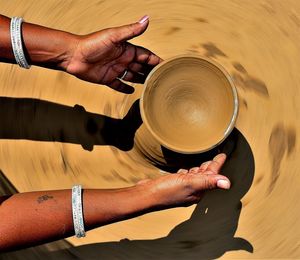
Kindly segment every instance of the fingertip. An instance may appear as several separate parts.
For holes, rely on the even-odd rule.
[[[221,188],[222,189],[226,189],[226,190],[230,189],[230,187],[231,185],[229,180],[224,179],[221,179],[217,180],[217,187]]]
[[[225,153],[221,153],[217,155],[213,158],[213,161],[219,161],[217,162],[221,161],[222,161],[222,162],[226,160],[226,156],[227,157]]]
[[[134,93],[135,89],[131,86],[124,83],[120,80],[119,79],[115,79],[114,81],[109,84],[108,85],[108,86],[117,91],[125,94],[130,94]]]
[[[200,166],[199,170],[201,171],[205,171],[210,163],[212,162],[210,161],[205,161],[207,162],[203,162]]]
[[[190,169],[189,172],[190,173],[197,173],[199,171],[200,167],[194,167]]]
[[[149,22],[149,18],[151,18],[147,15],[145,15],[137,22],[140,24],[145,24]]]
[[[218,154],[213,158],[216,159],[226,158],[226,154],[224,153],[220,153]]]
[[[184,169],[180,169],[176,172],[178,173],[182,173],[184,174],[188,173],[188,170]]]
[[[118,43],[120,42],[129,40],[138,36],[144,33],[146,30],[148,26],[149,22],[149,16],[144,16],[137,22],[136,22],[118,27],[112,28],[113,41],[114,43]]]
[[[146,15],[144,16],[137,22],[133,24],[134,32],[134,37],[136,37],[142,34],[147,30],[149,23],[149,17],[150,16]]]

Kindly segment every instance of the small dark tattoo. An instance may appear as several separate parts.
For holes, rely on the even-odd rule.
[[[45,195],[38,197],[37,202],[40,203],[41,203],[47,200],[52,199],[53,199],[53,196],[49,195]]]

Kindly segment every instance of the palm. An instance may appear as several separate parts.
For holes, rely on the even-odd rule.
[[[130,93],[134,89],[118,79],[123,75],[126,70],[127,72],[123,80],[136,83],[143,83],[148,73],[162,60],[150,51],[142,47],[136,46],[126,41],[139,35],[145,31],[147,27],[147,23],[143,24],[135,23],[135,24],[114,28],[104,30],[85,36],[80,39],[69,66],[68,67],[68,72],[79,78],[90,82],[102,84],[109,86],[121,92]]]
[[[181,169],[175,174],[169,174],[153,181],[150,181],[154,187],[155,191],[153,192],[159,196],[159,201],[163,201],[163,206],[166,207],[180,206],[180,205],[184,206],[199,202],[202,197],[205,190],[212,189],[217,187],[225,189],[229,189],[230,182],[225,176],[219,175],[221,168],[225,162],[226,158],[225,154],[221,154],[215,157],[212,161],[205,162],[199,167],[194,167],[189,170]],[[221,183],[220,180],[224,181],[228,184]]]

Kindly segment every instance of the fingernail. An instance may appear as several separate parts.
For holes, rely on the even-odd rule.
[[[222,153],[220,154],[219,154],[216,156],[215,156],[213,160],[217,160],[221,158],[226,157],[226,154]]]
[[[167,173],[167,172],[163,170],[159,170],[160,173]]]
[[[147,21],[149,20],[149,16],[147,15],[143,16],[139,21],[140,24],[142,24]]]
[[[229,189],[230,187],[230,183],[226,180],[218,180],[217,182],[217,186],[220,188],[225,189]]]
[[[211,163],[211,161],[207,161],[207,162],[202,163],[200,167],[204,167]]]
[[[198,172],[200,167],[195,167],[191,169],[190,170],[191,173],[195,173]]]
[[[185,174],[188,173],[188,170],[184,169],[179,169],[177,173],[181,173]]]

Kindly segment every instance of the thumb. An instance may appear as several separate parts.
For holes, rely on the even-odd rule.
[[[112,32],[114,35],[114,39],[113,39],[115,43],[126,41],[138,36],[142,34],[147,28],[149,24],[149,16],[145,15],[147,16],[142,17],[138,22],[127,25],[122,26],[111,29],[114,31]]]
[[[202,175],[195,175],[195,176],[192,181],[193,183],[194,189],[196,189],[198,191],[217,188],[225,189],[229,189],[231,184],[228,178],[222,175],[218,175],[214,174],[210,175],[211,174],[207,174]]]

